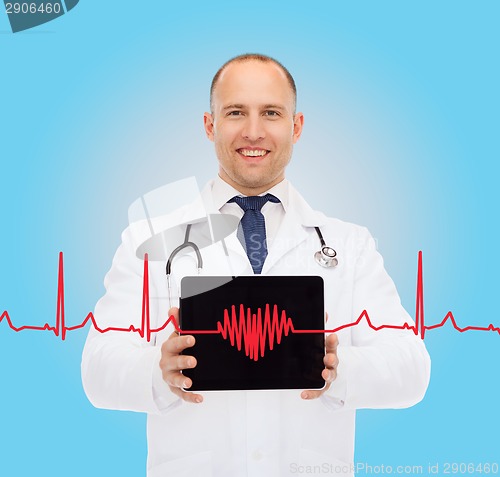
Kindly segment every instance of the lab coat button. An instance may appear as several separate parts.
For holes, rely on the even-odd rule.
[[[261,450],[257,449],[255,450],[254,450],[252,454],[252,458],[257,461],[261,460],[263,458],[263,454]]]

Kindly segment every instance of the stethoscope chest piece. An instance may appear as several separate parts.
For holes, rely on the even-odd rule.
[[[322,235],[321,231],[319,227],[314,227],[319,238],[321,243],[321,250],[315,253],[314,257],[317,263],[321,266],[325,268],[332,268],[338,266],[338,259],[336,258],[337,254],[335,250],[331,247],[327,246]]]
[[[321,250],[315,253],[315,259],[317,263],[321,266],[325,268],[335,267],[338,265],[338,261],[336,257],[336,251],[331,247],[324,245]]]

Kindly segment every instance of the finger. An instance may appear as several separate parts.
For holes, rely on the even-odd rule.
[[[203,399],[201,395],[196,394],[184,391],[192,386],[192,380],[184,376],[179,372],[177,373],[169,373],[173,376],[171,380],[168,384],[172,392],[184,400],[188,402],[195,402],[197,403],[202,402]]]
[[[197,361],[195,357],[187,355],[167,355],[162,357],[160,361],[160,368],[165,372],[176,371],[180,371],[193,368],[197,365]]]
[[[326,368],[322,371],[321,375],[327,384],[329,384],[335,380],[337,376],[337,372],[336,369],[326,369]]]
[[[194,346],[196,341],[193,335],[186,335],[180,336],[176,334],[178,333],[173,333],[162,345],[162,354],[173,355],[177,355],[181,352],[187,348]]]
[[[325,325],[327,323],[329,318],[328,313],[329,312],[326,312],[325,317]]]
[[[168,385],[175,388],[182,389],[189,389],[192,385],[192,380],[188,377],[184,376],[180,371],[176,371],[174,372],[167,372],[163,373],[163,378]]]
[[[336,333],[332,333],[326,337],[325,342],[326,353],[336,353],[337,349],[339,343],[337,334]]]
[[[336,369],[338,366],[339,360],[337,355],[333,353],[328,353],[324,356],[323,360],[325,367],[331,369]]]
[[[199,403],[203,402],[203,396],[199,394],[196,394],[184,391],[182,389],[174,387],[171,387],[172,392],[182,399],[187,402],[194,403]]]
[[[176,321],[173,322],[173,324],[176,329],[176,331],[179,331],[179,308],[177,307],[173,307],[169,309],[168,314],[169,319],[172,318]]]
[[[169,309],[168,313],[169,317],[172,316],[173,316],[177,319],[179,315],[179,308],[177,307],[173,307]]]
[[[301,398],[305,400],[310,400],[319,398],[330,386],[328,382],[323,389],[319,390],[306,390],[301,393]]]

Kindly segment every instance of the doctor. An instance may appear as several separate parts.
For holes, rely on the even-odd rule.
[[[194,345],[194,336],[179,336],[170,328],[160,332],[150,344],[135,333],[99,333],[91,328],[84,350],[82,362],[82,379],[87,396],[96,407],[148,412],[148,476],[276,477],[315,472],[341,476],[353,476],[355,412],[357,408],[395,408],[412,406],[424,397],[430,374],[430,360],[422,340],[410,331],[387,329],[375,332],[365,322],[326,337],[323,377],[327,383],[323,390],[189,393],[181,388],[190,388],[191,382],[180,371],[197,365],[193,356],[178,354]],[[203,275],[255,274],[286,275],[322,275],[325,285],[325,309],[328,315],[328,329],[352,322],[366,309],[373,325],[413,323],[402,307],[396,290],[366,229],[328,217],[312,209],[285,178],[285,170],[303,128],[303,113],[296,113],[296,89],[292,76],[280,63],[263,55],[243,55],[227,62],[214,77],[211,90],[211,113],[204,114],[206,136],[214,143],[219,165],[219,176],[205,187],[201,196],[208,212],[237,215],[244,222],[245,209],[239,197],[272,195],[261,209],[265,227],[267,254],[254,256],[248,247],[246,252],[236,232],[227,238],[225,248],[219,242],[203,249]],[[96,306],[95,317],[101,327],[140,325],[143,263],[136,256],[131,233],[127,228],[105,281],[106,293]],[[153,298],[150,311],[152,327],[159,327],[165,320],[166,305],[164,264],[150,262],[150,292]],[[339,262],[337,267],[321,268],[313,258],[320,246],[314,227],[319,227],[327,243],[337,251]],[[182,276],[196,274],[196,266],[189,252],[176,258],[172,271],[174,282],[179,283]],[[172,308],[168,313],[178,317],[178,308]]]

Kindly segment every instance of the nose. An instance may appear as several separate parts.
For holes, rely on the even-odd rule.
[[[245,118],[243,126],[242,133],[243,138],[249,141],[257,141],[263,139],[265,136],[265,131],[264,122],[262,118],[258,115],[250,115]]]

